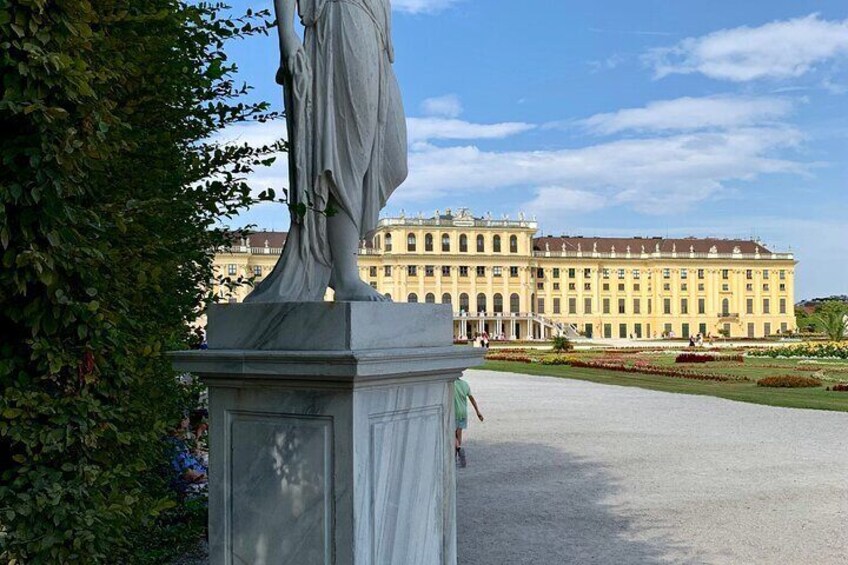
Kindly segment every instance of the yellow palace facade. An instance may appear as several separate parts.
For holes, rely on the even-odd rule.
[[[362,279],[397,302],[450,303],[454,310],[454,335],[460,340],[486,331],[494,339],[545,339],[555,335],[637,339],[721,335],[736,338],[758,338],[794,331],[794,255],[772,252],[756,241],[689,238],[599,238],[574,236],[538,237],[536,222],[524,218],[508,219],[476,218],[466,209],[425,216],[382,219],[370,240],[362,243],[359,262]],[[259,232],[216,256],[217,274],[229,277],[265,277],[275,265],[285,240],[284,232]],[[219,291],[229,301],[240,301],[249,289],[242,288],[230,293]]]

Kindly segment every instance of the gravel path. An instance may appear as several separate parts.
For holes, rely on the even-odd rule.
[[[472,422],[466,439],[469,467],[458,470],[459,565],[594,563],[602,564],[687,563],[803,564],[848,563],[848,414],[766,407],[706,397],[666,393],[561,379],[469,370],[466,376],[486,418],[486,423]]]

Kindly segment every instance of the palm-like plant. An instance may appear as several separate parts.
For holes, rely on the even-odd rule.
[[[848,305],[838,301],[828,301],[821,305],[816,313],[816,317],[830,340],[836,341],[840,341],[846,338],[848,333]]]

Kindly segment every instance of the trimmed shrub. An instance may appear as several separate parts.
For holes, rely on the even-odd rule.
[[[674,363],[705,363],[715,361],[717,360],[716,356],[712,355],[702,354],[684,353],[677,356]]]
[[[818,387],[823,384],[820,380],[809,377],[793,375],[767,377],[757,381],[757,385],[763,387],[786,388],[807,388]]]
[[[552,339],[552,351],[559,353],[565,352],[569,352],[573,350],[573,344],[567,337],[563,336],[557,336]]]

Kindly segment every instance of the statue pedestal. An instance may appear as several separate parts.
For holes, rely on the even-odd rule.
[[[455,565],[456,557],[453,382],[467,367],[481,363],[483,350],[452,346],[452,314],[449,306],[422,304],[351,303],[305,303],[301,304],[233,304],[212,306],[208,320],[208,350],[173,353],[175,368],[200,375],[209,388],[210,435],[209,534],[211,564],[260,564]]]

